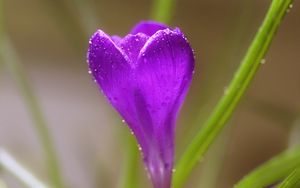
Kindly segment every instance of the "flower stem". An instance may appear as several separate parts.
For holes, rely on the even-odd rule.
[[[268,12],[262,24],[250,46],[240,66],[226,91],[215,108],[212,114],[206,122],[202,129],[198,133],[186,150],[179,162],[176,168],[173,181],[174,188],[180,188],[184,183],[193,169],[212,143],[222,130],[233,113],[234,110],[248,87],[259,67],[281,22],[283,17],[290,7],[292,0],[273,0]]]
[[[175,4],[174,0],[154,0],[152,11],[152,16],[151,16],[154,20],[166,23],[169,23],[171,21],[172,15],[174,8]]]
[[[278,188],[293,188],[300,187],[300,168],[299,168],[295,170],[281,183],[281,184],[276,187]]]
[[[300,149],[298,146],[298,148],[291,150],[290,150],[279,155],[278,155],[254,170],[246,176],[233,187],[235,188],[259,188],[268,186],[277,182],[281,180],[285,177],[287,176],[300,166]]]
[[[128,133],[127,137],[127,141],[126,154],[124,166],[121,179],[120,188],[135,188],[139,187],[138,184],[138,161],[139,153],[137,148],[137,144],[135,140],[132,135]]]
[[[12,174],[25,185],[30,188],[46,188],[49,186],[47,186],[31,174],[31,173],[18,163],[17,163],[15,159],[4,150],[0,148],[0,168],[2,168],[6,170]],[[1,181],[0,183],[0,188],[5,187],[5,185],[1,184]]]

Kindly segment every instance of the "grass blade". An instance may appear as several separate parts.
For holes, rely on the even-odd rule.
[[[262,24],[250,46],[240,66],[230,84],[209,118],[203,127],[198,133],[186,150],[179,162],[176,168],[173,181],[174,188],[180,188],[185,182],[192,170],[203,156],[211,144],[216,138],[222,130],[233,113],[234,110],[245,93],[251,81],[254,77],[260,65],[283,18],[290,6],[293,0],[273,0],[268,12]]]

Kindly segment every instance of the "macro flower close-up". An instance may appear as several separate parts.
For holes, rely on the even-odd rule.
[[[221,1],[199,0],[47,0],[0,0],[0,188],[300,188],[300,77],[299,2],[291,0],[231,0]]]
[[[143,154],[143,159],[152,181],[155,188],[169,188],[171,184],[171,180],[174,160],[174,139],[176,118],[179,110],[183,102],[192,79],[194,67],[194,57],[193,52],[187,40],[181,31],[177,28],[172,30],[163,24],[151,21],[144,21],[137,24],[129,34],[122,38],[118,36],[110,36],[99,29],[91,38],[87,57],[89,68],[93,78],[114,108],[120,113],[137,139]]]

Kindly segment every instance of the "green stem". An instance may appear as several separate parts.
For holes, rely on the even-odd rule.
[[[281,184],[276,187],[278,188],[296,188],[300,187],[300,168],[299,168],[295,170],[281,183]]]
[[[58,188],[64,188],[63,182],[61,178],[58,161],[56,157],[55,149],[53,145],[48,127],[41,109],[37,99],[30,85],[26,74],[11,42],[8,38],[3,37],[2,45],[0,43],[0,52],[4,63],[17,83],[18,86],[21,93],[22,94],[27,105],[28,110],[31,114],[34,125],[40,140],[43,148],[45,152],[46,160],[48,171],[53,187]]]
[[[128,139],[127,144],[127,148],[126,153],[125,162],[121,179],[120,188],[138,188],[138,177],[137,179],[138,173],[138,163],[139,153],[137,148],[137,144],[133,136],[129,134],[130,135],[126,135]]]
[[[73,0],[72,5],[76,8],[79,15],[78,18],[81,27],[84,32],[84,33],[87,38],[96,30],[98,25],[100,25],[100,23],[98,19],[97,18],[93,5],[91,1],[83,0]],[[71,2],[69,2],[70,3],[71,5]],[[75,17],[74,15],[73,17]]]
[[[300,166],[300,149],[298,146],[298,148],[283,153],[275,157],[270,160],[254,170],[235,185],[234,188],[261,188],[275,183],[281,180],[285,177],[287,176]]]
[[[0,148],[0,168],[2,168],[6,170],[16,177],[19,180],[26,186],[30,188],[46,188],[48,187],[34,176],[27,170],[21,165],[10,155],[4,150]],[[1,180],[0,182],[0,188],[5,187],[5,183],[1,184]]]
[[[232,126],[228,126],[225,131],[222,132],[222,134],[214,144],[210,150],[207,154],[207,158],[210,159],[206,161],[202,167],[202,170],[203,174],[200,178],[199,183],[197,187],[200,188],[212,188],[216,187],[224,162],[225,156],[226,158],[226,153],[228,146]]]
[[[247,52],[239,68],[229,86],[224,93],[224,94],[206,123],[193,140],[184,153],[177,166],[173,181],[174,188],[180,188],[184,183],[193,169],[212,143],[222,130],[231,116],[233,112],[252,80],[260,65],[281,22],[283,17],[289,8],[292,0],[273,0],[269,10],[261,26]]]
[[[168,23],[171,21],[172,16],[175,4],[174,0],[154,0],[154,2],[152,10],[152,19],[156,20],[161,22]]]

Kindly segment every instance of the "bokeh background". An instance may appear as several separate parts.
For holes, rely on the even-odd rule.
[[[88,74],[85,60],[89,37],[98,27],[110,34],[125,35],[136,22],[150,18],[153,2],[149,0],[4,0],[3,10],[5,31],[13,43],[19,59],[29,77],[31,85],[35,91],[55,142],[64,178],[69,188],[113,188],[118,186],[126,153],[125,141],[128,130],[118,115],[105,100]],[[300,96],[300,10],[296,1],[292,9],[283,22],[259,72],[235,113],[228,126],[192,175],[186,187],[221,188],[228,188],[257,166],[297,142],[300,136],[299,124]],[[177,125],[177,142],[176,159],[180,156],[186,146],[203,123],[224,91],[262,20],[271,1],[267,0],[176,0],[170,25],[181,27],[195,50],[197,61],[195,76],[190,91],[180,115]],[[5,67],[0,62],[0,146],[7,150],[36,175],[47,182],[47,177],[43,149],[40,144],[25,102],[14,80]],[[5,172],[0,172],[0,177],[5,179],[12,188],[22,188],[18,181]],[[139,178],[142,182],[140,187],[149,188],[150,184],[140,162]]]

